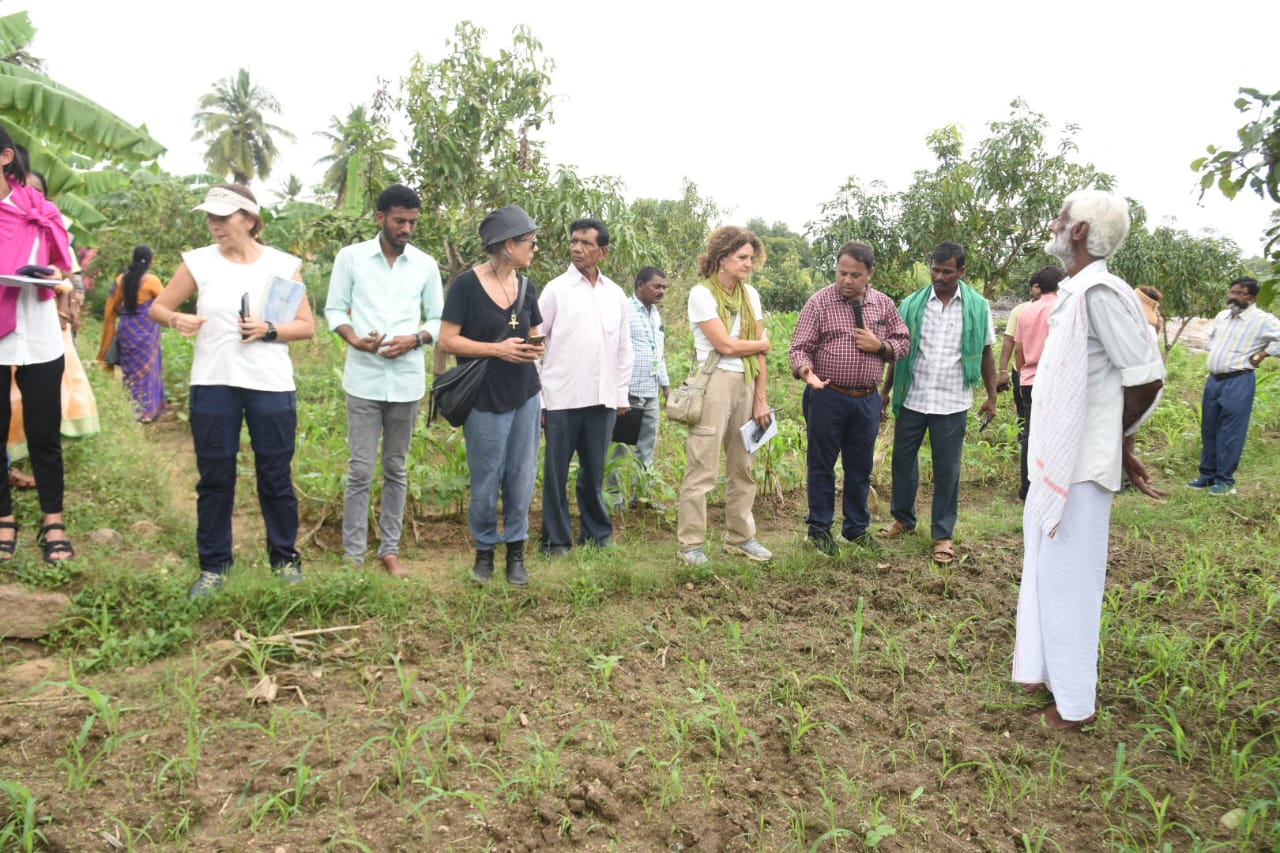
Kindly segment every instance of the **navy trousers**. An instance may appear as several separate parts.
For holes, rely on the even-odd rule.
[[[568,550],[573,543],[567,492],[568,473],[571,458],[576,452],[579,466],[576,493],[580,516],[579,544],[588,543],[603,546],[610,542],[613,529],[603,490],[605,462],[616,418],[616,410],[605,406],[546,411],[541,547],[545,550]]]
[[[876,438],[880,423],[881,397],[874,391],[856,399],[833,389],[816,390],[806,385],[802,400],[802,409],[807,425],[807,471],[808,515],[806,519],[810,535],[829,534],[834,514],[835,488],[834,468],[838,456],[842,461],[844,474],[842,534],[847,541],[865,535],[870,519],[867,502]]]
[[[933,493],[931,535],[934,540],[951,539],[958,511],[958,499],[963,443],[967,425],[968,410],[946,415],[925,414],[903,407],[895,425],[892,470],[892,488],[891,515],[909,529],[916,527],[915,501],[919,483],[918,453],[927,431],[930,440],[933,469]]]
[[[201,571],[226,572],[233,563],[232,524],[241,424],[247,423],[254,455],[258,497],[265,524],[270,565],[278,567],[297,560],[298,505],[290,473],[296,432],[296,392],[269,392],[226,386],[192,386],[190,390],[190,420],[199,473],[197,488],[197,545]]]
[[[1256,386],[1256,375],[1251,371],[1224,378],[1211,375],[1206,383],[1202,400],[1202,452],[1199,469],[1201,475],[1215,483],[1235,484],[1234,474],[1241,458],[1246,438]]]

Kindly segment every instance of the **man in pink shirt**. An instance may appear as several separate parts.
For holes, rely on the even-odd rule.
[[[1049,331],[1049,316],[1057,301],[1059,284],[1066,274],[1060,267],[1050,265],[1042,268],[1031,277],[1031,286],[1039,290],[1040,298],[1026,307],[1022,312],[1015,331],[1015,347],[1014,356],[1020,384],[1014,391],[1020,395],[1024,414],[1019,435],[1021,475],[1019,493],[1019,499],[1025,501],[1029,489],[1028,466],[1028,438],[1032,413],[1032,387],[1036,371]]]
[[[634,357],[631,340],[629,296],[598,267],[607,255],[610,235],[603,221],[587,218],[571,223],[571,267],[545,286],[538,301],[546,347],[541,376],[545,437],[541,549],[548,556],[566,555],[574,544],[566,489],[570,460],[576,452],[579,463],[576,491],[581,529],[576,542],[604,547],[610,544],[613,529],[603,490],[605,461],[616,418],[629,410],[629,391]]]

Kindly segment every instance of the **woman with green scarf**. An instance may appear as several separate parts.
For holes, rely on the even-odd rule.
[[[716,485],[721,446],[726,456],[726,552],[761,562],[769,560],[773,554],[756,540],[753,509],[756,487],[751,471],[751,458],[738,431],[750,418],[765,429],[773,418],[766,398],[767,378],[765,356],[770,346],[763,324],[759,293],[747,281],[756,262],[763,263],[764,253],[760,239],[750,230],[728,225],[711,232],[706,253],[699,258],[699,271],[704,281],[690,289],[688,312],[699,369],[714,356],[718,359],[706,388],[701,421],[689,429],[686,447],[686,472],[680,488],[678,529],[679,555],[689,566],[704,566],[710,561],[705,551],[706,527],[706,495]]]

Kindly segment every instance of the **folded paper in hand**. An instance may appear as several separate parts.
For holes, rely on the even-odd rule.
[[[282,323],[296,319],[301,302],[305,294],[305,286],[296,281],[278,276],[273,276],[268,289],[262,319],[267,322]]]
[[[754,419],[750,419],[739,428],[747,453],[753,453],[760,447],[778,434],[777,420],[776,416],[771,418],[768,428],[762,429]]]

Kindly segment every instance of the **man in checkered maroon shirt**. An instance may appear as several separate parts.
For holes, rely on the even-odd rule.
[[[835,556],[838,552],[831,531],[834,515],[836,458],[842,456],[844,472],[842,537],[846,540],[878,553],[880,545],[866,532],[870,519],[867,504],[875,442],[881,421],[881,398],[877,391],[887,364],[908,354],[910,343],[908,331],[892,299],[869,286],[875,265],[873,249],[857,241],[844,244],[837,257],[836,282],[815,293],[802,309],[789,351],[794,376],[806,382],[802,406],[807,425],[808,540],[822,555]]]

